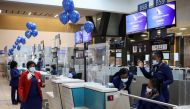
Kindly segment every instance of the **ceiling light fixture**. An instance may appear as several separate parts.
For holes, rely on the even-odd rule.
[[[32,13],[33,12],[29,12],[28,15],[30,16]]]
[[[101,18],[97,18],[98,21],[102,19]]]
[[[54,17],[56,17],[54,18],[58,17],[58,15],[57,13]]]
[[[0,15],[2,12],[2,10],[0,10]]]
[[[187,30],[187,28],[181,28],[178,30],[182,31]]]
[[[146,34],[142,34],[141,37],[146,37],[147,35]]]
[[[159,31],[156,33],[160,34],[162,32]]]
[[[136,41],[132,39],[129,41],[134,42]]]
[[[150,40],[148,38],[144,38],[144,40]]]

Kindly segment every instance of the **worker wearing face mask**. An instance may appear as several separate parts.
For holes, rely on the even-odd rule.
[[[130,92],[130,86],[133,79],[133,74],[131,73],[129,73],[128,69],[124,68],[123,68],[121,69],[120,70],[120,71],[116,73],[113,77],[113,80],[112,81],[116,89],[117,88],[119,90],[127,90],[129,94]]]
[[[161,102],[165,102],[165,100],[161,92],[161,81],[157,79],[151,79],[148,84],[149,85],[144,85],[141,92],[141,97],[147,98],[153,100],[159,101]],[[165,107],[157,104],[151,103],[146,101],[140,100],[138,104],[138,108],[136,109],[166,109]]]
[[[148,73],[144,67],[144,64],[141,62],[138,63],[141,70],[143,74],[147,79],[151,79],[155,78],[160,80],[161,81],[163,85],[162,84],[162,89],[161,93],[162,93],[164,97],[166,102],[168,103],[169,101],[169,91],[168,89],[169,85],[173,83],[173,75],[171,70],[169,66],[162,62],[163,58],[163,54],[161,51],[157,51],[153,53],[152,62],[152,66],[153,64],[151,71],[149,72]]]
[[[35,63],[33,61],[29,61],[27,64],[27,69],[29,70],[23,73],[22,74],[19,81],[19,95],[21,102],[21,109],[42,109],[42,96],[41,87],[45,87],[44,86],[42,82],[42,78],[40,73],[38,72],[36,72],[35,67]]]

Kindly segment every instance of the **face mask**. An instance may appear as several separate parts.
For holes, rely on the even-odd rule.
[[[29,72],[34,73],[35,71],[35,67],[31,67],[30,69],[29,67]]]
[[[153,60],[152,63],[152,65],[158,65],[160,63],[156,60]]]
[[[128,81],[128,78],[124,79],[121,79],[121,81],[125,83],[126,82]]]
[[[146,90],[147,93],[149,93],[153,90],[147,87]]]

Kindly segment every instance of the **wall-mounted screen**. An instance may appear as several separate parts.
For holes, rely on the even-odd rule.
[[[83,43],[83,36],[81,31],[77,32],[75,34],[75,44],[79,44]]]
[[[147,10],[147,15],[148,29],[161,28],[166,27],[170,27],[176,25],[176,3],[174,0],[173,2],[167,3],[167,4],[152,8]]]
[[[122,57],[122,53],[116,53],[116,58],[121,58]]]
[[[146,31],[147,27],[147,15],[146,11],[141,11],[143,12],[134,13],[136,14],[127,15],[126,18],[126,34],[130,34],[135,33],[142,32]]]
[[[163,53],[163,56],[164,60],[169,60],[170,58],[170,53]]]
[[[87,33],[84,29],[82,32],[83,38],[83,42],[86,43],[93,41],[92,40],[92,34],[91,33]]]

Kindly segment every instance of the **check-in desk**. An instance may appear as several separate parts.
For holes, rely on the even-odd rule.
[[[77,79],[73,79],[65,77],[61,77],[61,78],[54,80],[52,80],[53,92],[54,98],[52,98],[56,101],[52,109],[63,109],[62,101],[61,96],[62,92],[61,94],[61,84],[66,83],[82,83],[85,81],[83,80]]]
[[[64,93],[62,94],[63,108],[66,109],[130,109],[129,101],[129,97],[121,95],[116,88],[108,88],[98,83],[92,83],[86,82],[88,83],[72,83],[62,84],[62,89],[61,93]]]

